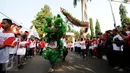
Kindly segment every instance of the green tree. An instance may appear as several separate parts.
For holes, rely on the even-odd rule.
[[[65,18],[65,20],[64,24],[66,24],[67,30],[67,32],[69,32],[73,31],[73,27],[72,22],[71,24],[67,18]]]
[[[94,37],[94,33],[93,22],[92,18],[89,18],[89,22],[91,34],[91,37]]]
[[[130,23],[130,18],[128,17],[127,16],[127,12],[126,8],[122,3],[119,8],[120,13],[119,11],[121,23],[122,25],[126,25],[126,24]]]
[[[124,0],[124,3],[126,3],[130,0]]]
[[[33,27],[33,25],[31,25],[30,28],[31,30]]]
[[[100,32],[101,34],[100,24],[97,18],[96,22],[95,31],[95,36],[97,37]]]
[[[91,37],[90,33],[87,33],[86,37],[89,38]]]
[[[32,22],[33,26],[35,26],[36,29],[40,37],[41,39],[43,35],[43,30],[42,32],[43,28],[43,26],[46,22],[45,18],[48,16],[53,16],[49,6],[48,5],[44,5],[44,8],[41,8],[41,11],[37,13],[36,17],[35,18]]]

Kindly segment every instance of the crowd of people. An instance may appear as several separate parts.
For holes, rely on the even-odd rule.
[[[92,56],[92,58],[96,58],[100,59],[104,58],[107,59],[108,63],[109,66],[115,68],[113,69],[118,69],[120,71],[129,70],[130,68],[130,24],[127,25],[123,25],[125,26],[119,27],[119,26],[112,30],[109,30],[102,34],[103,33],[98,33],[100,34],[96,37],[92,38],[81,38],[80,40],[76,40],[73,46],[73,43],[68,43],[69,48],[70,50],[75,52],[82,55],[81,56],[84,60],[86,57],[84,56]]]
[[[81,54],[82,58],[84,59],[89,55],[93,57],[94,58],[102,59],[102,56],[106,55],[107,56],[108,64],[109,66],[119,70],[119,71],[123,71],[130,68],[130,24],[119,27],[114,28],[116,29],[106,31],[105,33],[101,34],[101,33],[95,38],[81,38],[80,40],[76,40],[73,44],[71,43],[67,44],[64,39],[63,41],[64,43],[64,47],[71,49],[71,51],[75,51],[76,53]],[[29,36],[29,32],[27,31],[24,32],[26,33],[22,33],[18,32],[19,29],[23,27],[20,26],[16,29],[11,29],[15,27],[16,28],[10,19],[3,19],[0,25],[0,73],[6,73],[9,67],[7,66],[11,65],[8,63],[14,64],[11,62],[15,62],[13,60],[16,58],[18,62],[17,66],[19,70],[20,69],[21,69],[25,63],[26,59],[31,58],[33,58],[35,54],[40,55],[42,55],[43,49],[45,48],[46,44],[43,39],[40,40],[34,37],[35,36],[27,37]],[[14,32],[14,31],[18,31],[16,32],[18,33]]]
[[[5,73],[12,68],[12,66],[16,65],[18,69],[24,68],[23,67],[25,63],[28,58],[33,58],[35,54],[40,55],[41,55],[43,50],[45,46],[45,44],[44,39],[42,39],[40,40],[33,36],[29,37],[27,36],[29,36],[29,32],[27,31],[24,32],[26,33],[21,33],[20,34],[19,29],[23,27],[19,26],[14,26],[17,24],[12,23],[12,20],[8,19],[4,18],[6,19],[3,19],[0,25],[0,73]]]

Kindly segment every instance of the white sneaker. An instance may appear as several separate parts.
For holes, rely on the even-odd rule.
[[[119,69],[119,67],[114,67],[114,69]]]
[[[117,71],[123,72],[125,70],[121,68]]]
[[[51,68],[50,68],[48,72],[53,72],[55,70]]]

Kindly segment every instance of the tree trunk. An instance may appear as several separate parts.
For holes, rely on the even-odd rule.
[[[84,0],[81,0],[81,6],[82,18],[82,22],[84,19],[84,13],[82,12],[84,12],[83,8],[83,4]]]

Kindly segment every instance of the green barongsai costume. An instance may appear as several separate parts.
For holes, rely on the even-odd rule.
[[[43,29],[46,34],[45,38],[46,42],[47,44],[48,42],[48,45],[45,51],[44,51],[42,56],[46,59],[50,61],[50,63],[54,63],[53,64],[57,62],[58,60],[63,58],[63,56],[64,48],[63,43],[61,39],[65,34],[66,32],[66,27],[63,21],[63,20],[59,14],[54,18],[50,17],[46,17],[46,24],[44,24],[44,28]]]

